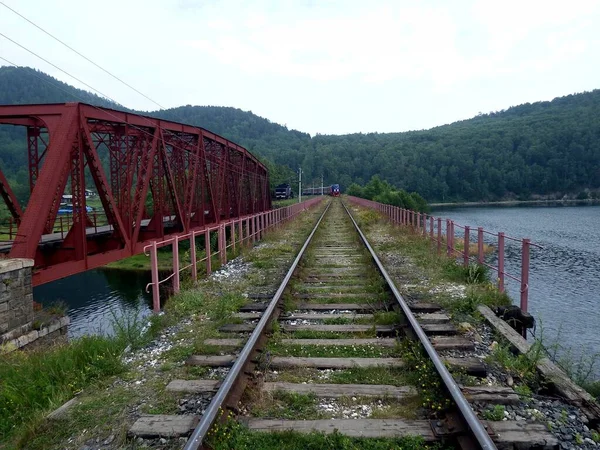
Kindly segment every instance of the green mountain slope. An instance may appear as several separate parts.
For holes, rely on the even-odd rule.
[[[600,89],[590,92],[558,98],[552,101],[526,104],[429,130],[398,133],[355,134],[338,136],[318,135],[312,138],[307,134],[273,123],[252,113],[233,108],[210,106],[185,106],[146,114],[204,127],[243,145],[259,157],[295,169],[302,165],[308,184],[324,175],[326,183],[340,183],[343,187],[355,182],[363,184],[376,174],[399,188],[420,193],[429,201],[472,200],[493,200],[507,198],[527,198],[533,195],[559,196],[578,193],[586,189],[600,189]],[[2,67],[0,71],[0,103],[23,103],[64,101],[88,95],[91,103],[100,104],[103,99],[54,80],[52,85],[42,82],[39,77],[48,77],[40,72],[32,80],[31,69]],[[3,170],[17,174],[24,169],[25,159],[24,144],[16,141],[10,131],[0,127],[0,163]],[[272,181],[293,181],[293,172],[274,165]]]

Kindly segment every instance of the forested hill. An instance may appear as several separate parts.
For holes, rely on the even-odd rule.
[[[526,199],[534,195],[561,197],[566,194],[576,195],[587,189],[600,189],[600,89],[592,92],[558,98],[552,101],[526,104],[429,130],[398,133],[376,133],[335,136],[317,135],[311,139],[309,135],[270,122],[251,113],[232,108],[189,106],[156,113],[162,117],[198,124],[241,143],[254,152],[278,163],[295,168],[302,165],[307,183],[324,173],[326,180],[348,186],[353,182],[364,184],[375,174],[400,188],[418,192],[430,201],[471,200],[475,201],[514,198]]]
[[[256,155],[296,169],[301,165],[305,173],[303,179],[309,183],[324,174],[326,182],[336,182],[348,187],[352,182],[363,184],[376,174],[401,189],[420,192],[428,201],[475,200],[492,200],[508,198],[528,198],[533,195],[560,196],[600,188],[600,90],[558,98],[552,101],[520,105],[506,110],[427,130],[398,133],[376,133],[335,136],[319,135],[313,137],[271,122],[252,113],[233,108],[210,106],[186,106],[147,114],[201,126],[242,144]],[[64,84],[55,90],[49,84],[19,75],[32,69],[0,68],[0,103],[27,103],[75,100],[66,96],[65,89],[76,89]],[[5,168],[5,145],[0,146],[0,164]],[[292,178],[291,171],[284,175],[278,170],[279,179]],[[86,101],[97,104],[103,99],[96,97]],[[77,90],[79,99],[86,92]]]
[[[80,102],[117,109],[124,109],[120,105],[97,95],[74,87],[60,81],[40,71],[26,67],[6,67],[0,67],[0,104],[25,104],[48,103]]]

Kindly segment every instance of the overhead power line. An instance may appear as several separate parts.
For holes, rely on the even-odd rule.
[[[97,93],[110,100],[118,104],[118,102],[109,96],[100,91],[73,75],[41,56],[24,46],[2,33],[0,31],[0,36],[4,37],[5,39],[9,41],[31,54],[38,58],[70,77]]]
[[[236,173],[245,175],[252,179],[259,180],[261,179],[261,175],[250,172],[245,172],[238,167],[233,163],[229,161],[218,161],[210,160],[211,165],[222,166]],[[68,94],[73,96],[82,102],[87,104],[87,101],[80,96],[69,91],[63,87],[58,82],[54,82],[43,77],[34,72],[33,75],[44,82]],[[88,105],[99,111],[104,112],[118,121],[122,119],[109,110],[92,105]],[[141,127],[134,125],[129,125],[134,129],[147,136],[153,138],[154,135]],[[19,67],[17,64],[1,56],[0,59],[15,67]],[[186,152],[190,150],[174,144],[171,144],[173,148]],[[149,125],[155,125],[150,119],[142,115],[138,116],[147,121]],[[72,76],[58,67],[56,68],[62,71],[70,76]],[[90,88],[97,92],[97,90],[90,86]],[[28,51],[30,51],[27,48],[20,46]],[[40,57],[41,59],[46,60]],[[86,86],[89,86],[85,83]]]
[[[7,5],[0,0],[0,4],[32,25],[44,33],[70,50],[110,76],[156,105],[161,109],[166,109],[166,108],[145,94],[129,84],[103,67],[86,56],[55,36],[20,13]]]

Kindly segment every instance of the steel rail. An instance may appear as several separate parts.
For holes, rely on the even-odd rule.
[[[310,243],[315,233],[328,210],[332,202],[330,202],[318,220],[315,226],[300,250],[282,282],[261,318],[217,392],[187,442],[183,450],[196,450],[200,448],[206,435],[218,414],[227,396],[237,380],[243,368],[248,361],[260,336],[271,319],[272,314],[306,249]]]
[[[342,204],[351,219],[363,242],[368,249],[380,272],[386,281],[403,312],[427,353],[450,394],[455,402],[472,432],[482,449],[487,450],[492,450],[497,448],[486,430],[471,408],[471,406],[463,395],[459,387],[432,345],[404,299],[398,290],[365,236],[343,201]]]

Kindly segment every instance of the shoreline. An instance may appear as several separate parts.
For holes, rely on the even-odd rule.
[[[429,206],[433,208],[438,208],[450,206],[459,206],[463,207],[474,206],[516,206],[532,204],[533,205],[537,204],[541,205],[556,204],[576,204],[595,205],[600,204],[600,199],[564,199],[562,200],[511,200],[487,202],[486,201],[474,202],[460,202],[438,203],[429,203]]]

